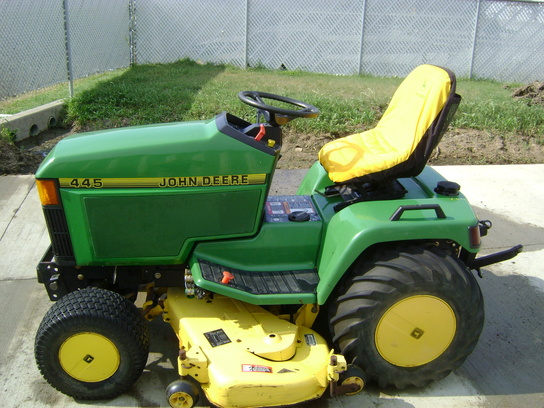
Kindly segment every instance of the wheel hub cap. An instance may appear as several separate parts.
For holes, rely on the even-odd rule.
[[[66,373],[77,380],[85,382],[99,382],[109,378],[119,369],[120,359],[119,352],[116,346],[106,337],[96,333],[86,332],[73,335],[64,341],[59,350],[59,359],[61,366]]]
[[[404,299],[396,303],[385,312],[378,323],[375,335],[375,341],[378,352],[386,361],[397,366],[406,367],[414,367],[426,364],[439,357],[450,346],[456,331],[456,319],[455,314],[449,304],[437,297],[428,295],[416,295]]]
[[[181,392],[176,392],[172,394],[169,398],[169,402],[171,406],[171,407],[180,408],[189,408],[193,406],[193,400],[191,396],[187,393],[183,392],[179,391]]]

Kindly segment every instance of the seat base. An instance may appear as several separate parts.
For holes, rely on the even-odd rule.
[[[407,192],[407,191],[398,180],[391,180],[379,183],[359,183],[336,185],[328,186],[325,190],[325,195],[331,197],[336,196],[340,196],[343,198],[344,202],[335,205],[333,209],[337,212],[353,204],[361,202],[369,201],[390,200],[402,198]]]

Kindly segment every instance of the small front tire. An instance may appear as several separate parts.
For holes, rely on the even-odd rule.
[[[40,324],[35,341],[35,358],[40,372],[50,385],[65,394],[77,399],[108,399],[116,397],[129,389],[139,377],[145,366],[149,350],[150,339],[146,323],[137,308],[129,301],[117,293],[93,287],[89,287],[82,290],[72,292],[62,298],[50,308]]]

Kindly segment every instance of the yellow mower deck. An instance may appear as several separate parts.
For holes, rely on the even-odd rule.
[[[322,337],[302,324],[312,316],[311,305],[304,306],[294,325],[260,307],[217,295],[212,299],[188,299],[182,289],[169,288],[163,318],[170,323],[180,341],[180,357],[177,362],[180,376],[189,376],[198,381],[210,402],[221,407],[248,407],[288,405],[319,398],[329,386],[330,381],[337,381],[341,372],[347,370],[343,356],[333,355]]]

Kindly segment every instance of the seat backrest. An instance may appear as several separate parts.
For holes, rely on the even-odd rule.
[[[328,142],[319,152],[319,159],[334,183],[377,183],[403,177],[416,176],[422,171],[433,150],[437,146],[460,102],[461,97],[455,93],[456,82],[454,74],[449,70],[431,65],[421,65],[412,71],[400,85],[393,96],[387,109],[374,129]]]

